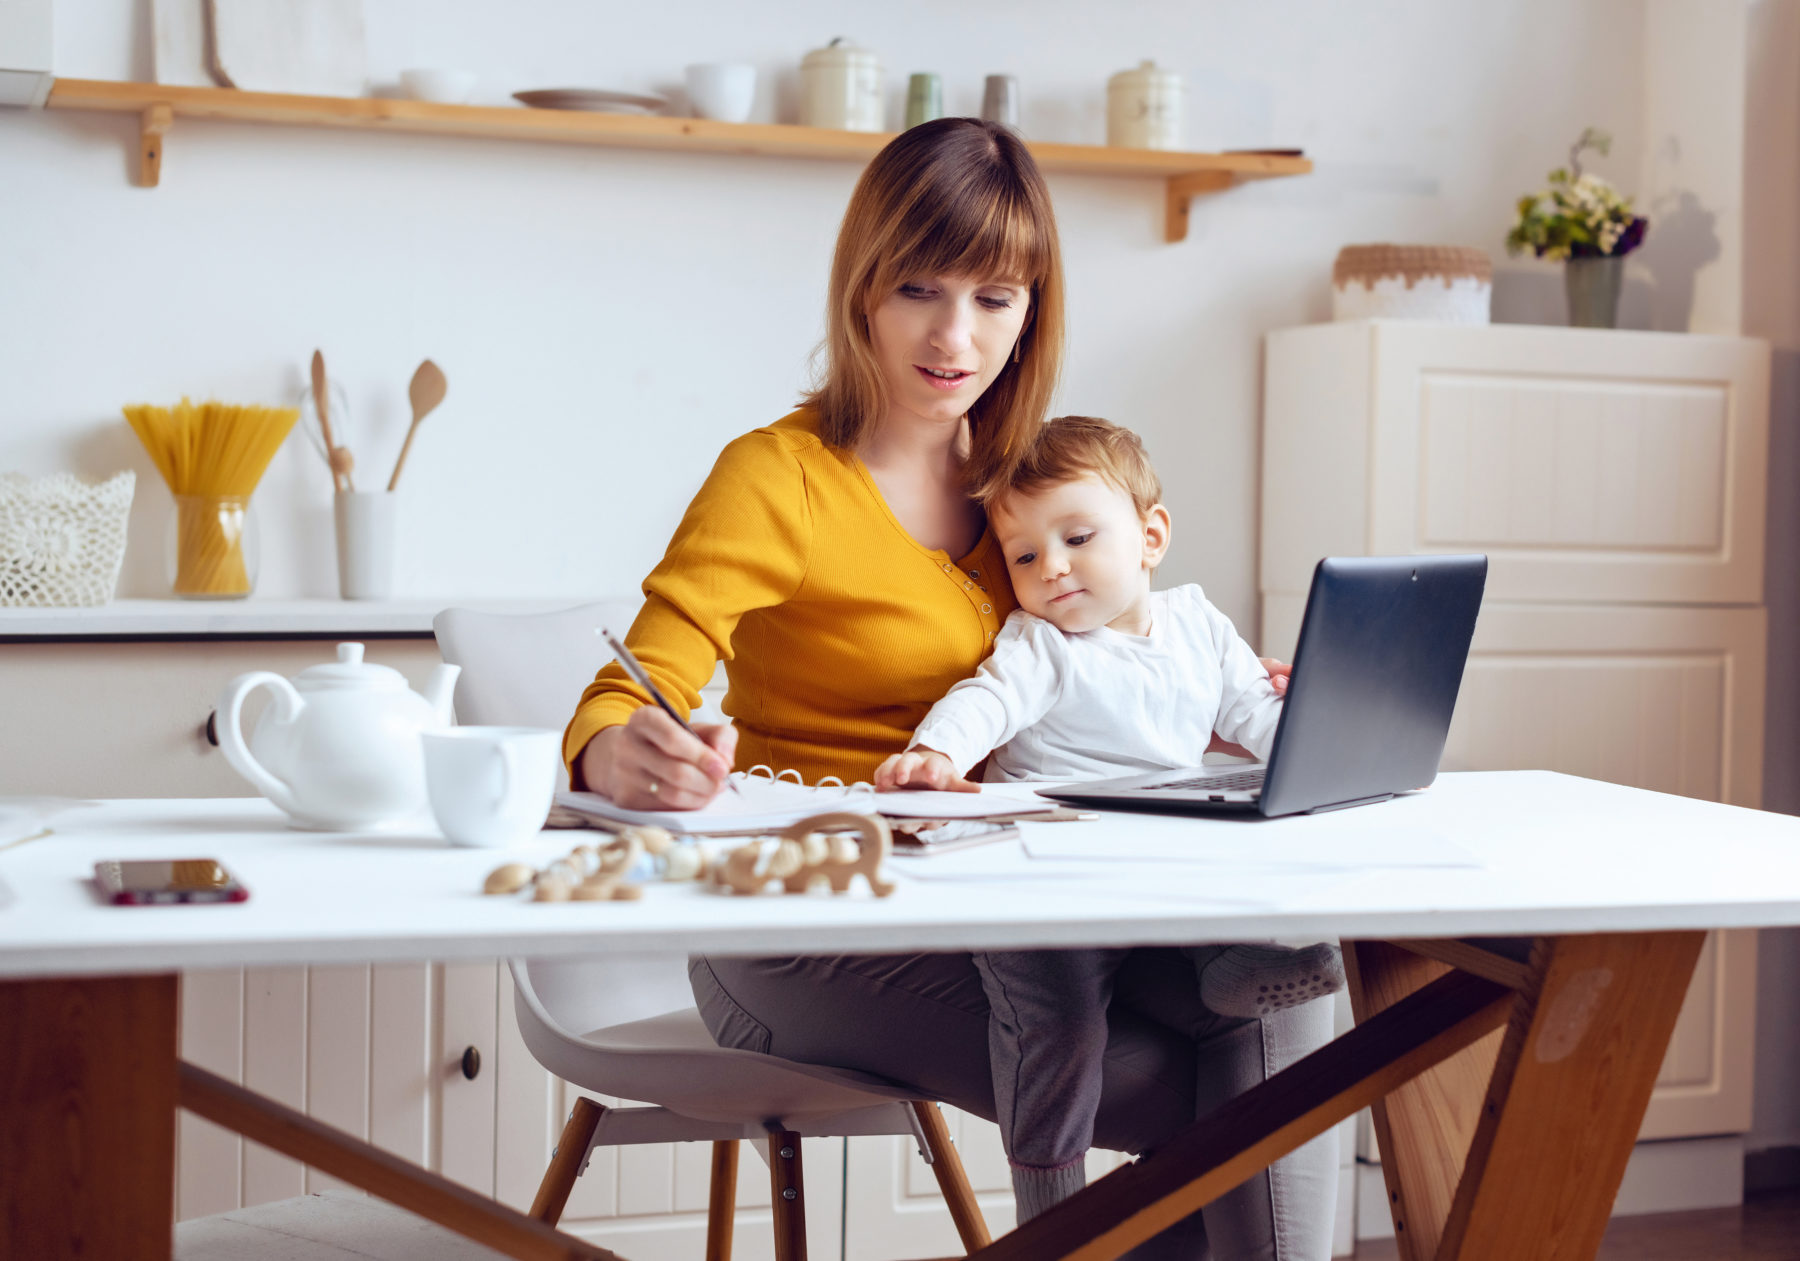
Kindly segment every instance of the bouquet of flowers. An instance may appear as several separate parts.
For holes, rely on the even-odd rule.
[[[1589,148],[1604,156],[1610,149],[1610,135],[1588,127],[1571,149],[1569,167],[1550,172],[1548,189],[1524,197],[1518,202],[1518,220],[1505,238],[1509,255],[1527,252],[1556,262],[1576,258],[1623,256],[1642,244],[1649,221],[1634,212],[1631,198],[1622,196],[1601,177],[1581,171],[1580,154]]]

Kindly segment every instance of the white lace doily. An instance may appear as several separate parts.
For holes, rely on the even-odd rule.
[[[103,605],[113,597],[126,547],[128,514],[135,487],[135,473],[128,470],[93,486],[66,472],[37,478],[15,473],[0,475],[0,606],[74,607]]]

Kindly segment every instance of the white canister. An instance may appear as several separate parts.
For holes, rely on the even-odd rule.
[[[800,64],[802,125],[853,131],[878,132],[885,130],[882,66],[875,54],[840,37],[833,39],[828,46],[807,53]]]
[[[1184,81],[1178,72],[1158,69],[1153,61],[1146,60],[1135,69],[1114,73],[1108,83],[1107,144],[1116,147],[1173,150],[1182,149],[1186,106]]]

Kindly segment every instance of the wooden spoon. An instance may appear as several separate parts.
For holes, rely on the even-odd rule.
[[[409,385],[409,397],[413,414],[413,418],[387,488],[390,492],[394,490],[413,441],[414,436],[422,420],[442,402],[447,392],[447,382],[443,372],[428,358],[419,365]]]
[[[334,442],[328,414],[328,404],[327,381],[322,351],[316,349],[311,361],[311,374],[312,396],[332,474],[334,490],[341,491],[347,488],[340,480],[340,471],[335,454],[338,449]]]

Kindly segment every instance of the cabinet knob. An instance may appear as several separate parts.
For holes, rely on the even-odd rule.
[[[212,710],[208,715],[203,727],[204,738],[212,747],[219,747],[219,741],[216,722],[216,710]]]
[[[481,1065],[481,1057],[477,1048],[472,1045],[464,1049],[460,1063],[462,1073],[465,1078],[472,1081],[478,1076]]]

